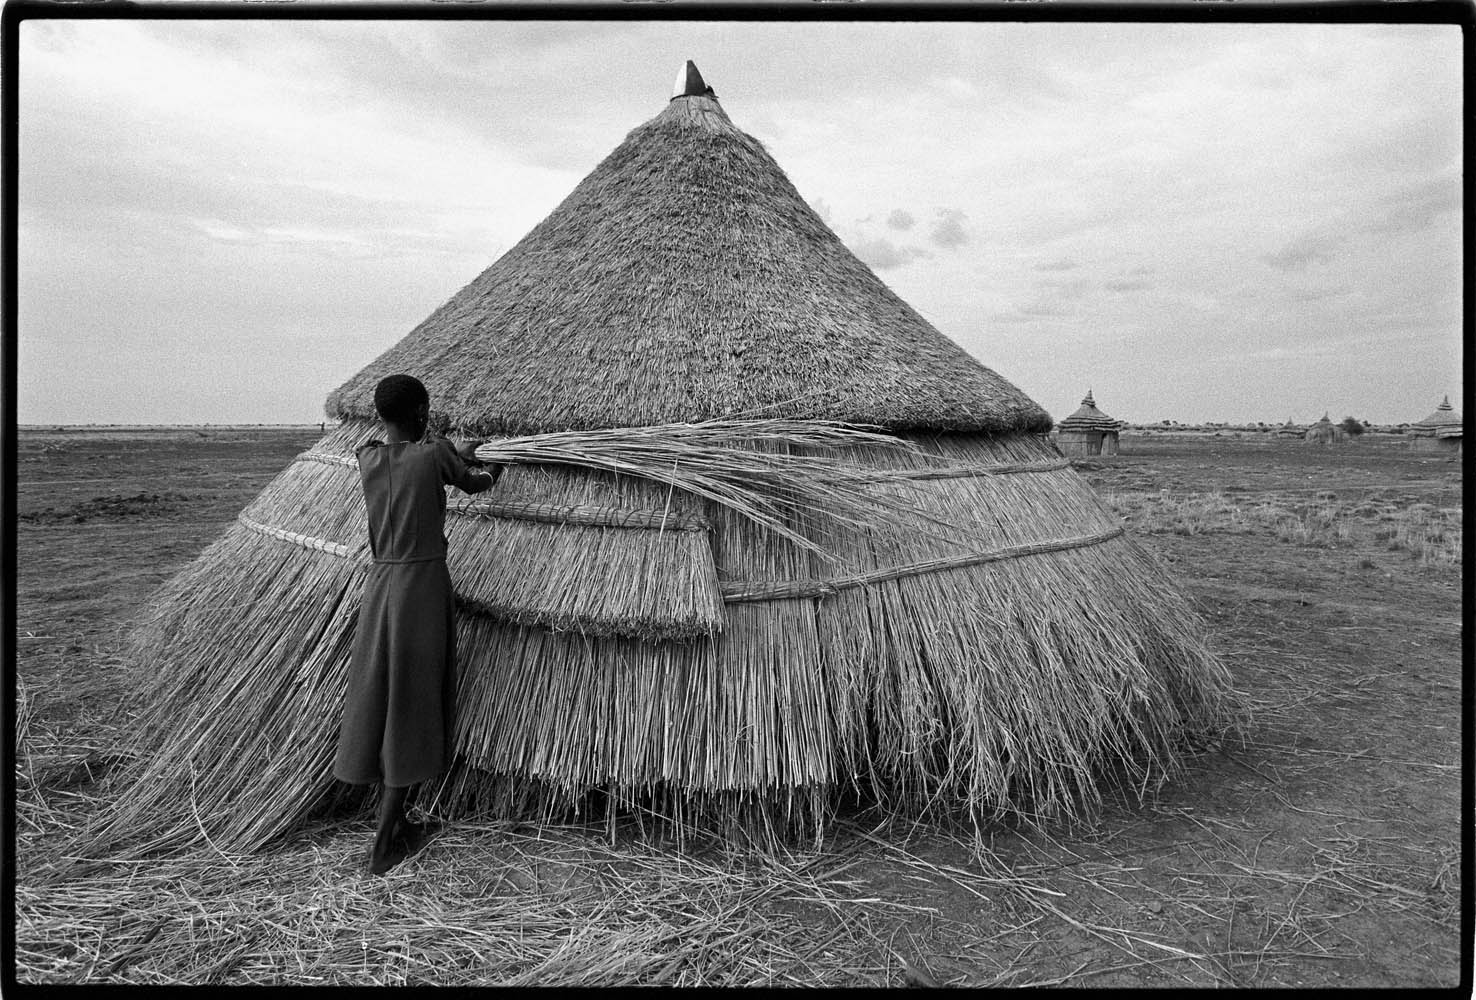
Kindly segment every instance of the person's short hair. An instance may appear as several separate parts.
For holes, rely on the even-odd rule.
[[[418,421],[420,407],[429,403],[429,395],[423,384],[413,376],[398,374],[386,377],[378,383],[374,396],[375,408],[381,419],[387,422],[402,425],[412,425]]]

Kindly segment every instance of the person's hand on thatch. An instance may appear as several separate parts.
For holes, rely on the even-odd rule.
[[[476,450],[485,442],[475,441],[468,441],[456,446],[455,450],[460,458],[471,468],[487,475],[490,480],[486,488],[489,489],[497,483],[503,470],[503,464],[484,460],[477,457]]]

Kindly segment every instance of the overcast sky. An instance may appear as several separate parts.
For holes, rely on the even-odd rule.
[[[1456,25],[962,24],[27,20],[19,29],[18,418],[24,423],[291,423],[320,421],[325,396],[412,328],[538,223],[630,130],[663,110],[682,60],[693,58],[736,125],[762,141],[796,186],[848,246],[935,326],[1062,419],[1090,387],[1106,414],[1131,421],[1309,422],[1326,412],[1388,423],[1424,418],[1447,392],[1461,408],[1461,32]]]

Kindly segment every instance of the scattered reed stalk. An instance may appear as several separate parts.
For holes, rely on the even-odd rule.
[[[363,849],[370,832],[362,823],[341,823],[265,856],[193,853],[142,862],[104,861],[88,876],[17,889],[17,978],[30,983],[192,985],[678,986],[847,985],[889,982],[882,935],[892,917],[885,902],[865,899],[847,876],[860,860],[853,850],[832,853],[723,851],[717,830],[704,833],[705,848],[691,855],[650,843],[601,844],[590,829],[459,823],[440,833],[422,853],[383,880],[363,873]],[[805,911],[843,906],[855,913],[874,911],[886,922],[868,933],[851,926],[849,947],[836,947],[834,922]],[[902,916],[924,910],[902,904]]]

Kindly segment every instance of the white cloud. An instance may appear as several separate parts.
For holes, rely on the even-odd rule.
[[[958,209],[940,209],[928,237],[935,245],[949,249],[956,249],[968,243],[970,238],[964,227],[966,213]]]
[[[848,243],[849,247],[856,256],[872,267],[879,270],[889,270],[901,267],[916,260],[930,256],[927,252],[915,247],[904,245],[900,246],[885,238],[864,238]]]

